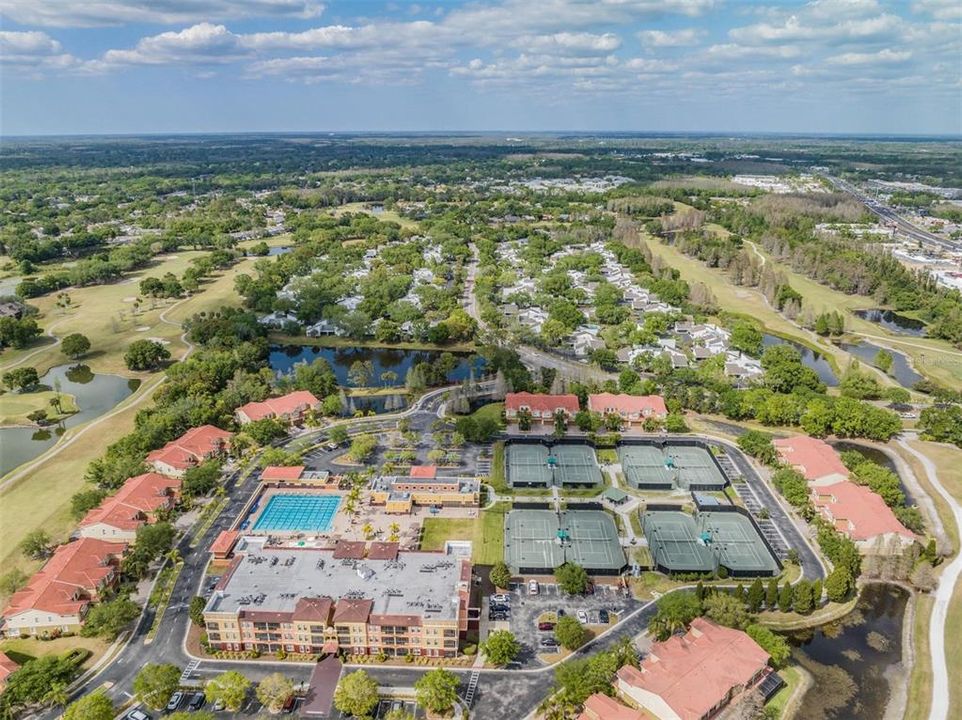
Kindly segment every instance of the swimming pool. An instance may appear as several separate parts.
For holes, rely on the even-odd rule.
[[[265,532],[326,532],[330,527],[342,499],[336,495],[314,495],[276,494],[271,497],[254,524],[253,530]]]

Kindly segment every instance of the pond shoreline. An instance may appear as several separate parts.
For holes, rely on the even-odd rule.
[[[479,347],[474,343],[455,343],[444,345],[439,345],[412,341],[391,343],[374,340],[358,340],[333,336],[310,337],[302,335],[289,335],[282,333],[270,332],[268,336],[269,343],[279,345],[295,345],[334,348],[350,348],[354,347],[371,349],[402,350],[460,353],[475,353]]]

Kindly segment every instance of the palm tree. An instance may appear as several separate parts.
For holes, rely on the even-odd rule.
[[[177,548],[172,548],[166,555],[167,560],[169,561],[171,565],[176,565],[183,561],[182,555]]]
[[[374,530],[373,526],[369,523],[364,523],[366,524],[362,527],[362,531],[365,536],[365,539],[369,540],[374,537]]]
[[[570,720],[576,712],[577,706],[570,702],[566,694],[562,691],[551,695],[543,700],[538,709],[538,713],[542,720]]]
[[[43,695],[42,702],[53,706],[65,707],[69,700],[69,695],[67,691],[67,684],[56,682],[51,685],[49,690]]]
[[[397,542],[400,537],[400,527],[398,523],[392,522],[389,527],[390,533],[390,542]]]

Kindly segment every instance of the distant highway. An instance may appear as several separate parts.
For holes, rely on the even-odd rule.
[[[962,251],[962,242],[952,241],[932,234],[917,227],[899,215],[890,207],[867,195],[850,183],[839,178],[826,174],[822,175],[838,189],[851,195],[864,204],[868,210],[885,222],[895,225],[899,233],[911,239],[927,244],[936,246],[944,250],[958,252]]]

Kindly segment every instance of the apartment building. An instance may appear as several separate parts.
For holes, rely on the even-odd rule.
[[[262,419],[276,419],[288,423],[301,423],[308,411],[319,408],[321,403],[311,392],[303,390],[298,390],[276,398],[269,398],[261,402],[250,402],[238,408],[235,412],[236,420],[242,425]]]
[[[209,640],[213,647],[226,650],[257,650],[261,652],[332,653],[340,650],[353,654],[452,657],[458,653],[459,642],[468,629],[468,609],[472,567],[468,558],[429,552],[399,552],[397,543],[340,543],[332,549],[266,547],[263,538],[244,537],[235,546],[233,559],[203,611]]]
[[[553,423],[556,413],[563,412],[569,423],[579,411],[579,402],[577,396],[572,394],[561,394],[557,395],[537,393],[520,392],[518,393],[508,393],[505,397],[505,417],[510,423],[516,420],[519,412],[526,411],[530,413],[532,419],[543,423]]]
[[[665,419],[667,415],[667,409],[664,399],[660,396],[655,395],[645,396],[637,396],[625,394],[601,393],[588,395],[588,407],[589,411],[603,415],[616,415],[629,424],[640,424],[650,417],[661,420]]]
[[[180,437],[153,451],[147,455],[146,462],[158,472],[173,477],[182,477],[187,470],[210,458],[225,454],[233,434],[211,425],[204,425],[189,430]]]
[[[128,479],[117,493],[104,499],[96,508],[91,509],[79,523],[79,536],[107,540],[132,542],[136,537],[136,531],[143,525],[155,522],[162,511],[172,509],[180,492],[181,480],[156,473],[146,473]]]
[[[409,514],[415,506],[439,507],[443,506],[464,507],[477,507],[480,503],[480,482],[474,478],[438,476],[436,466],[414,466],[407,477],[391,476],[380,476],[373,481],[371,489],[371,502],[376,505],[383,506],[386,513]]]

